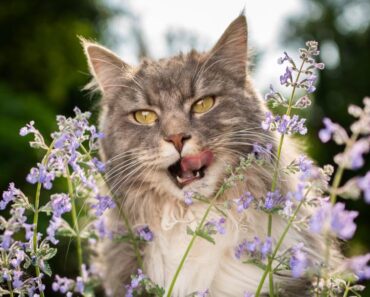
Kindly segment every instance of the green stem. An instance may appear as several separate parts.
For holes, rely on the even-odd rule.
[[[42,186],[41,182],[38,182],[37,185],[35,197],[34,207],[33,228],[34,226],[33,237],[33,250],[35,257],[37,254],[37,244],[38,226],[39,208],[40,202],[41,186]],[[42,165],[46,165],[49,156],[51,152],[54,145],[54,141],[53,141],[48,148],[46,153],[42,161]],[[36,276],[39,277],[40,275],[40,269],[37,262],[36,261],[35,268]],[[44,295],[43,291],[40,291],[40,297],[44,297]]]
[[[14,297],[13,289],[12,288],[11,281],[9,280],[8,279],[7,283],[10,296],[10,297]]]
[[[311,189],[308,189],[305,195],[298,205],[292,216],[290,218],[282,234],[279,239],[275,248],[270,258],[269,259],[268,264],[261,279],[256,291],[255,296],[255,297],[259,297],[260,296],[263,285],[268,273],[272,272],[272,263],[276,256],[286,236],[289,229],[297,215],[307,196]]]
[[[66,166],[67,180],[69,196],[71,200],[72,208],[71,215],[72,213],[72,219],[76,236],[77,251],[77,255],[79,270],[80,275],[82,276],[83,255],[82,248],[80,232],[78,219],[77,214],[76,202],[76,198],[74,194],[74,191],[72,182],[69,170],[68,165]]]
[[[346,284],[346,287],[343,297],[347,297],[350,290],[349,284]]]
[[[271,188],[271,192],[274,192],[276,189],[278,178],[279,168],[282,150],[285,134],[282,134],[280,137],[277,154],[277,156]],[[297,76],[293,84],[293,87],[291,95],[288,102],[288,106],[287,110],[285,114],[289,116],[290,116],[291,113],[293,100],[295,95],[296,89],[297,84],[303,68],[305,61],[303,60],[299,69],[298,72]],[[273,275],[273,271],[269,270],[269,282],[270,296],[273,297],[274,295]],[[272,213],[268,214],[268,225],[267,236],[271,238],[272,228]],[[272,258],[271,261],[273,260]]]
[[[125,225],[127,229],[128,234],[131,240],[132,241],[130,241],[134,249],[135,254],[138,262],[139,268],[143,268],[143,262],[138,242],[137,243],[136,237],[130,224],[128,218],[123,210],[120,210],[120,214],[122,217]],[[91,161],[92,157],[89,151],[87,151],[85,147],[81,145],[83,152],[88,156]],[[109,187],[107,182],[104,177],[100,172],[99,174],[107,189],[109,190]],[[110,193],[113,199],[113,193]]]
[[[221,187],[218,191],[215,196],[212,200],[207,208],[205,213],[202,218],[196,230],[193,234],[191,239],[179,264],[170,284],[169,290],[168,291],[166,295],[167,297],[171,297],[171,295],[178,277],[180,272],[184,265],[186,259],[194,243],[197,236],[197,230],[200,230],[203,226],[212,208],[214,203],[217,199],[224,191],[224,186],[221,186]]]

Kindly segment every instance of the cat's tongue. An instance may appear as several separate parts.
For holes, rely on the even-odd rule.
[[[182,158],[180,163],[182,174],[181,178],[192,178],[194,177],[194,173],[202,168],[207,167],[212,163],[213,159],[213,153],[209,150],[205,150],[197,154],[186,156]]]

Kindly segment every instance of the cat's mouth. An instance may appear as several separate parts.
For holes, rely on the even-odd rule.
[[[185,156],[181,158],[175,163],[168,167],[168,170],[175,183],[181,188],[187,185],[196,180],[203,178],[205,174],[205,170],[209,167],[212,162],[214,157],[212,152],[207,149],[197,154]]]

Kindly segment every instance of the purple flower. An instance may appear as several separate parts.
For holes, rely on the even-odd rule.
[[[222,217],[218,220],[213,219],[206,223],[205,227],[212,227],[217,230],[217,232],[221,234],[225,234],[226,232],[225,227],[226,219],[223,217]]]
[[[15,254],[15,258],[13,258],[10,262],[11,265],[15,268],[19,267],[24,260],[25,258],[25,254],[23,250],[17,250]]]
[[[5,230],[5,231],[2,236],[1,245],[2,248],[6,250],[8,250],[10,247],[12,243],[12,238],[13,232],[9,230]]]
[[[16,198],[18,196],[21,194],[21,191],[15,187],[14,183],[10,183],[9,186],[8,190],[3,192],[2,196],[2,200],[0,202],[0,210],[4,210],[6,207],[8,203],[13,202]]]
[[[61,217],[61,215],[67,212],[70,212],[72,207],[69,196],[63,193],[59,194],[53,194],[51,197],[51,205],[53,212],[53,216],[57,217]]]
[[[329,203],[326,202],[318,209],[311,218],[310,223],[310,227],[311,231],[318,233],[323,232],[330,231],[340,238],[345,240],[352,238],[356,229],[356,225],[353,221],[358,215],[358,211],[346,211],[344,203],[337,203],[333,206]]]
[[[138,289],[143,280],[147,279],[146,275],[144,275],[141,269],[138,269],[138,274],[134,276],[131,276],[131,283],[128,285],[126,285],[126,290],[125,297],[132,297],[133,295],[134,290]]]
[[[48,190],[52,188],[52,182],[55,178],[55,174],[52,172],[48,172],[44,165],[40,164],[38,164],[38,168],[32,168],[26,179],[29,183],[34,184],[38,182],[42,183],[44,188]]]
[[[254,297],[255,295],[249,292],[245,292],[243,296],[246,297]]]
[[[266,258],[270,253],[271,255],[272,247],[272,238],[268,237],[266,238],[265,242],[262,242],[258,237],[254,237],[253,241],[249,241],[245,240],[235,248],[235,258],[240,259],[243,254],[245,254],[250,257],[262,260],[266,259]]]
[[[319,136],[320,140],[324,143],[328,142],[332,137],[337,144],[341,144],[345,143],[348,139],[348,136],[346,132],[341,126],[337,124],[332,122],[329,118],[324,118],[323,121],[325,127],[319,131]]]
[[[99,172],[104,172],[106,168],[104,163],[99,160],[95,157],[92,160],[92,161],[96,167]]]
[[[271,113],[267,111],[265,120],[261,123],[261,127],[265,130],[269,130],[273,131],[276,130],[282,134],[286,134],[290,135],[294,133],[298,133],[304,136],[307,132],[307,128],[305,127],[305,123],[306,119],[300,119],[296,114],[292,117],[291,117],[287,115],[273,117]]]
[[[254,143],[253,145],[253,149],[252,153],[254,153],[257,159],[271,160],[271,156],[272,154],[271,152],[272,148],[272,144],[270,143],[268,143],[264,146],[257,143]]]
[[[359,177],[358,183],[358,187],[363,191],[365,200],[368,203],[370,203],[370,171],[366,173],[366,175],[360,178]]]
[[[21,128],[19,134],[21,135],[19,136],[24,136],[29,134],[31,133],[35,133],[36,131],[35,127],[34,129],[34,123],[36,122],[32,121],[28,124],[26,124],[26,126]]]
[[[251,193],[247,191],[248,192],[243,193],[239,198],[235,200],[235,202],[237,206],[237,210],[239,213],[248,208],[254,199],[254,198]]]
[[[12,284],[15,289],[18,289],[22,287],[23,283],[23,280],[22,282],[21,278],[23,274],[23,272],[21,271],[16,270],[14,271],[13,272],[13,280]]]
[[[303,245],[303,243],[299,243],[292,248],[292,253],[289,264],[292,271],[292,275],[294,278],[298,278],[302,276],[307,268],[308,264],[308,262],[306,254],[302,251]]]
[[[348,153],[349,160],[350,164],[349,164],[352,169],[357,169],[361,168],[364,164],[364,160],[363,155],[369,152],[370,148],[370,140],[363,138],[354,143],[352,147],[350,149]]]
[[[152,241],[154,237],[154,236],[148,225],[145,225],[137,229],[137,233],[140,238],[141,239],[145,241]]]
[[[69,292],[73,290],[74,282],[72,279],[69,279],[65,277],[61,277],[58,275],[56,275],[54,281],[52,285],[52,290],[56,292],[61,292],[59,293],[66,294],[71,293],[70,296],[72,296],[72,294],[73,293]]]
[[[348,258],[346,265],[347,269],[349,269],[358,276],[360,280],[369,279],[370,279],[370,266],[367,265],[370,259],[370,253],[367,253],[369,254],[353,257],[349,259]]]
[[[271,83],[269,89],[269,91],[266,95],[265,93],[264,99],[267,101],[271,99],[275,99],[278,94],[277,90],[276,92],[272,85]]]
[[[316,86],[315,88],[314,84],[316,82],[317,78],[317,76],[313,74],[311,76],[306,79],[306,83],[305,85],[308,93],[312,93],[316,90]]]
[[[84,282],[82,278],[82,276],[81,278],[80,276],[76,278],[75,291],[81,294],[83,294],[85,285],[84,286]]]
[[[300,155],[298,158],[297,163],[298,166],[300,171],[303,172],[305,172],[312,168],[311,167],[313,162],[305,156],[304,155]]]
[[[286,67],[286,70],[284,74],[280,76],[280,81],[281,85],[285,85],[289,83],[289,81],[292,82],[292,68],[290,67]]]
[[[116,207],[116,205],[112,198],[108,196],[103,196],[99,194],[95,197],[98,201],[98,203],[93,205],[92,204],[92,208],[96,210],[95,213],[97,216],[101,216],[107,208],[108,209],[112,209]]]
[[[265,120],[263,121],[262,121],[261,125],[262,129],[267,130],[269,130],[271,126],[271,125],[274,121],[274,120],[273,116],[271,112],[266,112],[265,116]]]
[[[56,232],[59,227],[61,224],[61,218],[57,217],[52,217],[52,218],[48,227],[47,228],[47,237],[46,237],[49,241],[55,245],[58,244],[59,241],[55,238]]]
[[[279,190],[277,190],[273,192],[267,192],[264,206],[266,210],[272,210],[276,208],[282,207],[283,203],[286,201],[286,197],[285,197],[281,195]]]
[[[194,192],[190,191],[185,191],[184,194],[184,201],[186,205],[191,205],[193,204],[193,200]]]

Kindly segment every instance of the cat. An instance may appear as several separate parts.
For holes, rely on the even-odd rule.
[[[167,290],[183,254],[191,238],[186,231],[187,226],[194,228],[205,212],[207,205],[197,201],[190,206],[184,203],[184,193],[190,191],[212,198],[226,176],[225,167],[229,165],[236,166],[240,157],[251,153],[253,144],[258,143],[264,146],[271,142],[273,157],[277,150],[277,134],[262,130],[261,123],[267,110],[260,96],[254,87],[248,69],[249,64],[246,17],[242,14],[231,23],[211,50],[203,53],[194,51],[159,60],[143,59],[138,67],[129,65],[107,48],[87,40],[82,40],[83,45],[93,79],[88,88],[98,90],[101,94],[100,130],[106,135],[101,141],[100,152],[102,159],[107,162],[107,182],[116,199],[117,207],[104,216],[110,228],[124,226],[119,210],[124,211],[133,226],[147,224],[154,234],[154,239],[142,249],[144,273],[155,282]],[[232,296],[243,296],[244,292],[255,292],[264,271],[253,264],[244,264],[234,256],[235,247],[244,239],[265,238],[267,230],[267,214],[250,208],[241,214],[231,208],[227,212],[226,233],[215,235],[216,244],[197,238],[175,285],[172,296],[183,297],[197,291],[208,290],[211,297]],[[130,275],[136,273],[138,266],[132,246],[126,243],[106,240],[99,247],[98,263],[102,272],[105,290],[109,296],[125,296],[125,284],[130,283]],[[218,201],[231,201],[247,190],[257,197],[262,197],[270,190],[274,170],[252,165],[245,173],[245,180],[221,196]],[[307,230],[291,228],[283,244],[282,249],[291,247],[300,242],[305,243],[305,250],[312,261],[319,261],[325,246],[322,236],[310,234]],[[305,278],[293,279],[289,272],[274,275],[274,280],[280,289],[280,296],[309,296],[309,284]],[[293,143],[287,142],[284,148],[281,165],[288,164],[299,155]],[[290,174],[280,180],[278,187],[283,194],[293,190],[298,181]],[[272,239],[276,242],[287,222],[277,215],[273,215]],[[265,281],[262,292],[268,295],[268,281]],[[211,212],[209,219],[221,217],[219,213]]]

